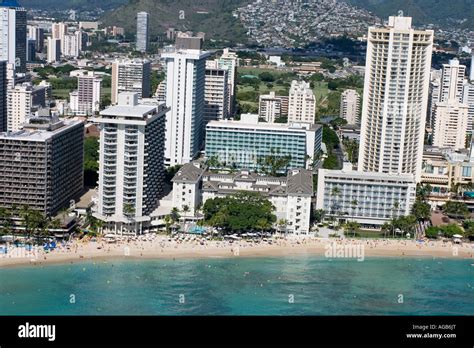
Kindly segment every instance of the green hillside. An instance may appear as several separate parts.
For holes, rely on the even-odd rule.
[[[126,3],[127,3],[127,0],[65,0],[18,0],[23,7],[28,8],[50,10],[66,10],[70,9],[81,10],[89,10],[97,8],[100,8],[104,10],[109,10],[117,7]]]
[[[346,2],[359,7],[364,8],[383,18],[397,14],[399,10],[403,10],[404,14],[413,17],[415,24],[427,24],[450,25],[456,24],[460,27],[474,29],[474,0],[345,0]]]
[[[102,20],[106,25],[115,25],[124,27],[129,32],[134,32],[136,27],[135,17],[137,12],[144,11],[150,13],[150,29],[152,35],[162,34],[166,29],[172,27],[178,30],[200,32],[198,31],[206,32],[206,38],[211,38],[219,40],[228,40],[234,42],[246,42],[245,30],[238,19],[232,17],[232,11],[242,5],[249,2],[249,0],[130,0],[129,3],[105,14]]]

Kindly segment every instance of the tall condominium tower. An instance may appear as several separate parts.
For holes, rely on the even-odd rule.
[[[424,132],[427,109],[433,36],[433,30],[416,30],[411,27],[411,17],[390,17],[387,27],[369,27],[363,105],[361,120],[361,139],[360,144],[358,170],[373,172],[414,174],[418,182],[420,180],[424,139]]]
[[[50,37],[47,40],[47,62],[50,63],[55,63],[59,61],[60,60],[61,48],[61,40],[57,39],[54,39]]]
[[[36,51],[39,52],[43,52],[44,42],[45,39],[44,34],[44,29],[36,26],[30,25],[28,25],[28,38],[32,39],[36,41]]]
[[[293,80],[291,86],[289,93],[289,99],[288,122],[301,122],[314,123],[315,116],[316,100],[315,96],[313,92],[310,87],[309,83],[303,81],[299,81]]]
[[[462,104],[456,99],[452,99],[448,101],[436,103],[433,126],[433,146],[444,148],[451,148],[457,150],[466,148],[466,142],[468,115],[468,107],[466,104]]]
[[[79,44],[79,37],[75,34],[68,34],[63,36],[62,43],[61,54],[66,57],[71,58],[76,58],[78,57],[80,53]]]
[[[340,117],[346,120],[348,124],[353,125],[359,123],[360,103],[360,97],[359,93],[355,90],[351,89],[347,89],[341,94],[340,113]]]
[[[98,209],[95,216],[106,223],[106,230],[124,234],[134,234],[141,233],[148,229],[150,224],[150,215],[157,207],[163,191],[165,169],[163,159],[164,148],[165,114],[168,109],[162,104],[139,104],[138,93],[120,93],[118,99],[118,104],[110,107],[100,112],[100,116],[92,120],[100,124],[100,148],[98,198]]]
[[[469,82],[465,81],[463,88],[463,92],[462,103],[467,105],[468,107],[468,111],[467,130],[470,134],[474,131],[474,80]]]
[[[83,153],[84,125],[81,121],[67,120],[62,121],[54,117],[36,117],[29,120],[29,124],[21,131],[0,133],[0,207],[9,208],[27,205],[30,209],[38,210],[49,216],[55,216],[61,209],[70,205],[70,200],[75,198],[83,191]]]
[[[217,60],[217,68],[222,69],[226,69],[228,72],[229,97],[228,106],[228,111],[227,111],[229,115],[233,115],[234,110],[235,98],[236,80],[237,68],[239,65],[239,59],[236,53],[231,51],[227,48],[225,48],[222,55]]]
[[[468,105],[464,105],[464,88],[466,68],[464,65],[460,65],[457,59],[449,60],[449,64],[443,64],[439,85],[437,100],[432,100],[433,110],[433,145],[441,147],[449,147],[457,149],[465,147],[466,132],[472,132],[472,122],[468,114]]]
[[[118,94],[124,92],[137,92],[140,98],[146,98],[150,97],[150,81],[151,69],[150,60],[134,59],[130,60],[126,59],[124,60],[117,60],[112,65],[112,74],[111,97],[112,104],[117,104]]]
[[[6,60],[8,63],[15,64],[15,70],[18,72],[26,72],[26,58],[27,32],[26,28],[27,24],[26,13],[28,12],[23,8],[19,4],[16,0],[5,0],[0,3],[0,60]]]
[[[102,79],[94,74],[94,72],[89,72],[86,74],[78,77],[78,89],[70,93],[70,98],[71,110],[74,114],[81,115],[91,115],[94,113],[99,111],[101,98],[101,85]]]
[[[443,64],[441,79],[439,101],[441,102],[445,102],[452,99],[457,99],[460,103],[462,100],[463,91],[463,87],[465,76],[466,68],[464,65],[460,65],[457,59],[449,60],[449,64]]]
[[[175,47],[167,47],[162,55],[166,63],[166,105],[171,108],[167,115],[166,122],[165,164],[172,166],[188,163],[200,152],[203,139],[203,124],[204,116],[206,59],[211,53],[201,51],[201,39],[193,37],[177,37]]]
[[[64,38],[68,33],[68,26],[66,23],[60,22],[58,23],[54,23],[52,24],[51,33],[51,38],[54,39],[60,40],[60,56],[65,50],[65,42]]]
[[[33,86],[30,82],[25,82],[21,84],[17,84],[14,88],[9,90],[7,96],[8,113],[7,130],[10,131],[17,131],[23,128],[23,126],[28,120],[34,112],[41,108],[46,107],[46,103],[48,87],[44,85]]]
[[[52,24],[51,33],[52,38],[62,40],[63,36],[67,34],[68,30],[68,26],[67,24],[62,22],[57,22],[59,23],[54,23]]]
[[[432,70],[430,74],[430,80],[428,98],[427,123],[428,126],[432,128],[434,119],[435,107],[436,103],[439,102],[440,95],[441,75],[441,70]]]
[[[470,81],[474,81],[474,54],[473,52],[471,59],[470,72],[469,79]]]
[[[0,132],[3,132],[7,131],[8,112],[7,103],[7,61],[0,61]]]
[[[287,115],[288,109],[288,96],[277,96],[275,92],[271,91],[266,95],[260,95],[259,100],[259,117],[269,123],[273,123],[279,118],[283,116]]]
[[[137,21],[136,44],[136,48],[138,51],[145,52],[148,50],[149,34],[149,14],[146,12],[140,12],[138,13],[137,14]]]
[[[228,80],[228,70],[224,69],[219,69],[215,63],[215,61],[207,61],[206,64],[205,89],[204,123],[204,127],[209,121],[226,119],[228,116],[228,102],[229,94],[228,87],[229,89]]]

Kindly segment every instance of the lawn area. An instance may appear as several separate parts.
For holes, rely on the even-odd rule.
[[[314,93],[316,97],[317,104],[321,102],[321,100],[329,94],[328,85],[328,83],[326,82],[314,82],[313,94]]]
[[[69,93],[73,90],[67,89],[53,89],[52,91],[53,97],[60,99],[69,99]]]
[[[256,79],[253,84],[251,79],[242,79],[241,83],[237,85],[237,101],[242,105],[250,106],[252,111],[258,109],[258,99],[259,95],[267,94],[272,90],[278,95],[283,95],[288,96],[291,83],[292,80],[298,80],[298,77],[291,72],[265,68],[243,67],[238,69],[238,75],[241,77],[245,75],[252,75],[258,77],[263,73],[269,73],[274,76],[274,82],[266,82]],[[339,103],[339,95],[333,95],[328,88],[328,82],[324,81],[313,81],[313,92],[316,97],[316,104],[318,109],[323,109],[325,113],[330,111],[334,113],[332,109],[338,109]]]
[[[259,86],[258,93],[261,94],[267,94],[271,91],[275,91],[277,95],[288,95],[288,88],[283,85],[275,84],[277,83],[272,83],[273,87],[269,88],[266,83],[261,82]],[[238,88],[238,92],[247,92],[254,91],[254,87],[253,86],[245,85],[238,85],[237,88]]]

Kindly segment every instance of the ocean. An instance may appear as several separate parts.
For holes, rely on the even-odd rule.
[[[362,263],[352,259],[330,259],[312,256],[293,256],[288,257],[254,258],[230,258],[159,260],[114,260],[43,266],[5,268],[0,270],[0,315],[6,315],[474,315],[474,268],[472,260],[417,258],[367,258]]]

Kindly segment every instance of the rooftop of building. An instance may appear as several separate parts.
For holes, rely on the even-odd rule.
[[[288,194],[313,194],[313,175],[312,171],[308,170],[290,170],[288,176],[287,190]]]
[[[204,173],[207,167],[202,164],[198,162],[191,162],[193,163],[188,163],[182,166],[175,175],[172,180],[172,182],[189,182],[196,183],[199,179]]]
[[[119,58],[114,61],[114,63],[125,64],[132,64],[137,65],[146,63],[150,63],[150,61],[146,59],[138,58]]]
[[[236,182],[251,182],[251,188],[265,195],[285,195],[289,194],[308,195],[313,195],[313,175],[312,171],[304,169],[294,169],[289,171],[287,177],[277,177],[262,175],[245,170],[234,173],[217,173],[207,172],[202,176],[204,177],[203,190],[208,191],[212,191],[224,193],[231,193],[236,191]]]
[[[118,99],[118,104],[110,107],[100,112],[101,116],[128,117],[142,118],[147,115],[155,112],[161,105],[157,100],[156,103],[152,103],[148,100],[144,102],[140,103],[138,99],[138,94],[131,92],[124,92],[119,94]]]
[[[389,181],[400,181],[411,182],[415,183],[415,178],[413,174],[405,173],[390,173],[368,172],[358,171],[350,169],[334,170],[323,169],[319,169],[319,173],[323,172],[328,176],[346,178],[348,177],[361,180],[362,181],[382,181],[380,182]]]
[[[83,124],[83,122],[79,120],[74,120],[60,119],[53,117],[52,118],[42,116],[38,117],[34,117],[30,119],[28,124],[25,124],[24,129],[14,132],[6,132],[0,133],[0,139],[5,140],[9,139],[13,140],[36,141],[45,141],[66,130],[79,124]]]
[[[443,148],[431,146],[425,146],[423,154],[423,160],[430,160],[443,161],[455,163],[464,162],[474,162],[474,144],[472,149],[459,149],[455,150],[451,148]]]
[[[318,124],[307,123],[303,122],[299,123],[295,122],[291,123],[275,123],[259,122],[259,114],[242,114],[240,120],[223,120],[215,121],[217,120],[210,121],[207,125],[207,127],[224,127],[247,128],[254,128],[274,130],[304,130],[315,131],[322,127]]]

